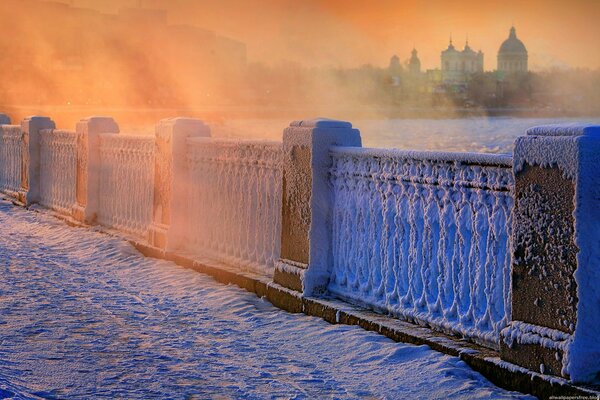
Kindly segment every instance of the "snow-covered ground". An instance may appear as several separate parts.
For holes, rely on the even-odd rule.
[[[458,359],[432,351],[428,347],[396,343],[382,336],[354,327],[329,324],[317,318],[286,313],[236,287],[218,284],[211,278],[168,262],[144,258],[123,240],[86,229],[69,227],[47,215],[27,211],[0,201],[0,389],[0,398],[13,397],[87,398],[99,396],[114,398],[419,398],[527,398],[522,395],[497,388]]]

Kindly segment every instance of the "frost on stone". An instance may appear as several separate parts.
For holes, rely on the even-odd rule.
[[[281,144],[275,142],[255,141],[220,140],[205,138],[188,139],[187,159],[190,178],[187,202],[188,217],[186,250],[260,273],[272,275],[275,261],[279,258],[281,227],[281,191],[282,157]]]
[[[513,176],[510,157],[504,156],[335,148],[332,155],[331,179],[334,195],[333,238],[333,267],[329,289],[340,296],[413,321],[455,333],[494,345],[498,343],[500,330],[506,326],[510,313],[511,222]]]
[[[66,214],[70,214],[74,205],[76,204],[77,168],[77,135],[74,131],[70,131],[51,129],[40,131],[40,203],[44,206]]]
[[[569,350],[567,369],[572,379],[576,381],[588,382],[595,379],[600,381],[600,224],[600,127],[596,127],[594,135],[580,137],[578,142],[580,155],[579,162],[579,173],[576,184],[577,188],[575,216],[575,241],[580,251],[577,254],[577,269],[574,274],[577,285],[577,318],[573,343]]]
[[[23,134],[19,125],[0,125],[0,160],[2,160],[2,168],[0,168],[0,190],[14,192],[18,191],[21,187],[22,159],[22,144]]]
[[[567,333],[573,333],[572,325],[576,320],[577,293],[576,283],[572,277],[576,267],[576,256],[578,249],[574,241],[573,207],[574,189],[571,181],[563,178],[560,170],[528,166],[520,173],[517,181],[514,234],[513,299],[513,320],[523,321],[560,330]]]
[[[527,281],[526,287],[542,299],[537,306],[527,312],[527,307],[513,309],[513,319],[520,320],[525,314],[529,322],[548,327],[567,333],[569,338],[562,340],[560,347],[564,352],[562,373],[577,382],[589,382],[600,377],[600,288],[600,179],[598,172],[600,165],[600,126],[571,125],[538,127],[528,130],[528,136],[517,139],[515,151],[515,172],[521,175],[517,181],[517,193],[523,193],[516,200],[516,221],[527,221],[527,224],[516,224],[515,262],[516,276]],[[547,341],[547,334],[537,333],[539,345],[552,349],[558,347]],[[518,279],[512,296],[517,300]],[[537,185],[528,178],[537,174]],[[532,340],[527,332],[521,340]]]
[[[100,158],[99,199],[98,222],[103,225],[145,238],[152,220],[155,164],[154,160],[155,144],[154,136],[127,135],[120,134],[101,134],[100,139]]]
[[[502,331],[502,336],[504,341],[507,346],[512,347],[516,344],[529,345],[539,345],[548,349],[566,351],[572,339],[572,335],[559,330],[549,328],[527,323],[520,321],[513,321],[509,326]],[[560,357],[559,353],[556,354]]]

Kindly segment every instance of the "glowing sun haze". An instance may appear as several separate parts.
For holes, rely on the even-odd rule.
[[[559,1],[555,0],[516,0],[494,1],[466,0],[461,1],[443,0],[413,1],[383,0],[264,0],[258,1],[236,0],[203,1],[191,0],[61,0],[66,3],[79,7],[88,7],[110,13],[118,12],[119,8],[138,6],[169,9],[169,23],[183,23],[196,25],[239,40],[247,44],[249,61],[272,63],[292,61],[308,65],[356,66],[369,63],[385,67],[391,55],[396,54],[403,60],[408,58],[413,45],[417,48],[424,68],[439,68],[439,54],[447,45],[451,33],[458,48],[462,48],[468,35],[470,46],[485,53],[485,70],[496,69],[496,53],[502,41],[507,37],[510,26],[514,23],[518,35],[528,47],[531,69],[537,70],[554,67],[583,67],[600,68],[600,23],[600,1],[594,0]]]

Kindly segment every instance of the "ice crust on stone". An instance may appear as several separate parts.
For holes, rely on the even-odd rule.
[[[282,152],[280,143],[267,141],[249,141],[203,138],[188,139],[187,154],[187,164],[189,171],[189,186],[187,202],[186,250],[238,266],[261,274],[272,275],[275,263],[279,257],[281,229],[281,196]]]
[[[152,221],[154,190],[155,146],[154,137],[137,135],[107,133],[100,135],[99,151],[100,155],[99,199],[98,222],[103,225],[145,238]]]
[[[331,174],[334,197],[333,242],[333,267],[329,289],[340,296],[391,314],[497,346],[500,330],[506,326],[510,315],[511,220],[513,178],[510,157],[499,155],[482,155],[430,152],[410,152],[390,150],[336,148],[331,152],[334,159]]]
[[[529,345],[540,345],[545,348],[566,351],[573,337],[569,334],[558,330],[531,324],[520,321],[513,321],[509,326],[502,331],[503,339],[508,346],[512,347],[514,343]]]
[[[310,245],[308,258],[310,267],[305,271],[303,285],[305,294],[310,295],[324,291],[328,282],[332,263],[331,234],[331,227],[334,222],[334,216],[331,211],[331,206],[333,199],[330,188],[329,171],[332,161],[329,148],[337,146],[361,146],[361,139],[359,131],[353,128],[352,123],[319,118],[317,119],[293,122],[284,131],[283,151],[286,158],[285,162],[291,162],[291,158],[298,157],[303,151],[308,150],[311,176],[307,176],[305,171],[285,171],[293,175],[286,178],[286,182],[293,182],[297,187],[290,188],[292,192],[288,197],[289,202],[288,206],[299,211],[294,214],[296,218],[301,218],[300,226],[309,226]],[[306,191],[298,187],[302,185],[310,187],[309,208],[305,207],[307,199],[304,198]]]
[[[40,131],[40,203],[46,207],[69,215],[76,203],[77,169],[77,136],[76,132],[63,130],[51,129]]]
[[[581,381],[588,382],[594,379],[600,381],[600,204],[600,175],[598,169],[600,165],[600,138],[597,134],[600,129],[600,125],[595,131],[594,137],[584,136],[579,138],[580,153],[578,178],[576,184],[575,233],[575,242],[579,249],[577,256],[578,269],[574,272],[577,283],[577,294],[578,298],[576,327],[572,346],[568,350],[568,361],[567,369],[573,381]]]
[[[0,125],[0,159],[2,163],[0,170],[0,190],[16,192],[21,189],[21,178],[22,170],[21,166],[22,160],[22,133],[21,126],[17,125]]]
[[[575,234],[574,240],[578,249],[577,258],[577,268],[574,274],[577,287],[577,318],[573,335],[557,344],[548,341],[548,331],[535,333],[533,337],[529,331],[522,340],[537,340],[536,343],[551,348],[560,348],[565,350],[565,361],[562,372],[569,375],[574,382],[589,382],[600,378],[600,280],[600,177],[598,170],[600,163],[600,126],[576,125],[541,126],[529,129],[527,137],[519,138],[515,153],[515,172],[521,171],[525,165],[536,165],[546,168],[557,167],[562,171],[565,178],[571,180],[575,186],[574,210]],[[550,229],[539,221],[531,221],[538,224],[536,230]],[[552,204],[544,205],[551,210]]]

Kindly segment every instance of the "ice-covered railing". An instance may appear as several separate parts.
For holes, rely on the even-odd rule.
[[[194,138],[188,140],[187,158],[189,171],[187,249],[207,256],[261,273],[271,273],[275,261],[279,256],[281,209],[281,144],[276,142],[220,140],[208,138]]]
[[[2,165],[0,169],[0,190],[7,192],[17,192],[21,189],[22,169],[23,146],[24,144],[22,131],[20,125],[0,125],[0,158]]]
[[[147,234],[149,226],[152,221],[154,182],[154,162],[155,140],[154,136],[146,136],[115,134],[100,134],[100,174],[99,179],[98,222],[103,225],[143,237]]]
[[[35,116],[24,119],[19,126],[10,125],[10,119],[0,113],[0,189],[25,205],[40,203],[68,210],[74,181],[76,198],[71,217],[84,224],[101,223],[136,236],[133,240],[150,253],[196,266],[213,259],[274,276],[268,289],[283,295],[280,305],[299,312],[304,306],[303,296],[318,296],[328,291],[371,308],[500,347],[499,356],[505,362],[580,382],[594,382],[600,374],[600,326],[597,306],[600,302],[600,212],[600,127],[580,125],[537,127],[515,141],[514,156],[435,153],[361,149],[361,133],[348,122],[322,119],[292,122],[284,131],[283,143],[235,142],[197,138],[210,136],[210,128],[198,119],[172,118],[159,121],[154,137],[120,135],[117,123],[110,117],[87,117],[76,124],[76,177],[59,175],[73,166],[73,135],[55,129],[51,118]],[[63,178],[60,194],[48,189]],[[349,315],[336,315],[345,322],[353,322]]]
[[[399,316],[491,343],[498,343],[500,330],[506,326],[510,313],[510,249],[513,176],[511,156],[496,155],[436,153],[336,147],[332,151],[331,181],[333,186],[333,265],[329,290],[340,296],[364,303]]]
[[[40,131],[40,204],[55,210],[69,215],[76,203],[77,157],[77,133],[73,131],[50,129]]]

